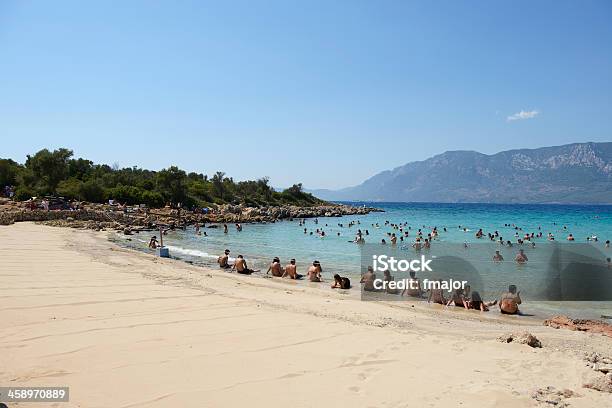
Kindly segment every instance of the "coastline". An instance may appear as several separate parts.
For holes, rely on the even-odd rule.
[[[1,343],[4,370],[0,382],[11,385],[70,385],[72,401],[65,406],[235,406],[250,396],[254,406],[281,406],[298,400],[321,405],[457,406],[458,401],[469,406],[533,406],[532,391],[550,386],[560,389],[569,388],[582,396],[567,399],[574,406],[605,406],[610,395],[581,387],[596,374],[584,364],[583,353],[608,352],[612,339],[596,334],[553,329],[531,320],[478,315],[408,302],[362,302],[356,294],[348,294],[278,279],[254,279],[129,250],[107,241],[107,233],[56,228],[28,223],[23,223],[1,228],[4,282],[1,316],[6,328]],[[502,344],[496,339],[504,333],[527,330],[543,342],[543,349],[533,349],[521,344]],[[303,386],[307,378],[317,385],[316,391]]]
[[[0,198],[0,225],[9,225],[19,222],[44,222],[49,225],[94,230],[113,229],[130,233],[134,231],[142,231],[158,229],[160,225],[181,227],[188,225],[207,223],[267,223],[296,218],[339,217],[346,215],[363,215],[372,212],[383,212],[380,208],[331,203],[309,206],[285,205],[281,206],[253,207],[242,205],[220,205],[206,213],[166,207],[151,209],[143,209],[138,206],[124,206],[89,203],[79,203],[79,208],[48,210],[26,208],[27,203]]]

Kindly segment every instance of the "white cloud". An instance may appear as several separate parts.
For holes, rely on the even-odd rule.
[[[508,122],[512,121],[530,119],[535,118],[539,113],[539,111],[535,110],[529,111],[525,111],[521,110],[521,111],[507,117]]]

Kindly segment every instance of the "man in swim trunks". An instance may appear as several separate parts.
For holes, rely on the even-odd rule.
[[[493,261],[496,262],[502,262],[504,259],[502,255],[501,255],[499,250],[497,250],[496,249],[495,254],[493,257]]]
[[[311,266],[309,268],[307,272],[307,276],[311,282],[322,282],[321,276],[322,268],[319,261],[315,260]]]
[[[363,285],[363,290],[366,291],[375,291],[374,285],[374,281],[376,278],[376,276],[373,270],[373,266],[368,266],[367,271],[362,277],[360,281]]]
[[[243,274],[249,275],[253,273],[254,272],[258,272],[258,271],[250,269],[248,267],[242,255],[238,255],[238,256],[232,268],[232,270],[236,270],[238,273]]]
[[[219,257],[217,261],[221,268],[223,269],[227,269],[231,267],[229,264],[229,257],[230,251],[231,250],[227,249],[223,252],[225,253]]]
[[[521,291],[517,292],[517,287],[514,285],[509,285],[508,292],[502,294],[499,303],[499,307],[502,314],[518,314],[519,312],[518,305],[522,304],[521,303],[520,292]]]
[[[284,272],[282,276],[283,277],[287,277],[287,276],[291,279],[293,279],[298,280],[303,278],[303,275],[297,273],[296,263],[295,259],[291,259],[289,264],[285,266]]]
[[[272,273],[272,276],[277,277],[282,277],[283,275],[283,269],[280,263],[280,261],[278,257],[274,257],[274,258],[267,271],[266,274]]]
[[[516,255],[515,260],[517,263],[522,264],[527,262],[528,260],[527,256],[524,254],[524,250],[522,249],[520,249],[518,254]]]

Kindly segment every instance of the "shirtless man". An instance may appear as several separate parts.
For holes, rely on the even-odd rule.
[[[373,266],[368,266],[367,271],[362,277],[360,281],[363,285],[363,290],[366,291],[375,291],[374,285],[374,281],[376,278],[376,276],[373,270]]]
[[[282,276],[283,278],[288,276],[291,279],[298,280],[303,278],[303,275],[297,273],[296,263],[295,259],[291,259],[289,264],[285,266],[284,272]]]
[[[518,314],[519,312],[518,305],[522,304],[521,303],[520,292],[521,291],[517,292],[517,287],[514,285],[509,285],[508,292],[502,294],[499,303],[499,307],[502,314]]]
[[[410,271],[410,278],[407,286],[403,291],[401,295],[403,296],[407,295],[412,297],[416,297],[421,298],[422,292],[419,279],[415,277],[417,276],[415,271]]]
[[[499,250],[497,250],[496,249],[495,254],[492,259],[493,259],[494,262],[502,262],[504,259],[502,255],[501,255]]]
[[[315,260],[311,266],[309,268],[307,272],[307,276],[311,282],[322,282],[321,274],[322,270],[321,266],[319,261]]]
[[[520,249],[518,254],[516,255],[515,260],[517,263],[522,264],[527,262],[528,260],[527,256],[524,254],[524,250],[522,249]]]
[[[282,277],[283,275],[283,269],[280,263],[279,257],[275,257],[269,267],[266,273],[267,274],[272,273],[272,276],[277,277]]]
[[[217,261],[221,268],[223,269],[227,269],[231,267],[229,264],[228,259],[229,261],[229,255],[230,251],[231,250],[227,249],[223,252],[225,253],[219,257]]]
[[[238,256],[232,268],[232,270],[236,270],[238,273],[243,274],[249,275],[253,273],[254,272],[258,272],[260,271],[256,270],[249,269],[242,255],[238,255]]]

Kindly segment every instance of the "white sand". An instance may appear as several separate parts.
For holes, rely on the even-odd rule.
[[[612,339],[597,335],[551,329],[523,319],[501,318],[494,312],[484,314],[404,302],[360,302],[356,294],[346,295],[279,279],[261,279],[208,270],[123,249],[105,240],[103,234],[22,223],[0,229],[0,279],[0,386],[70,386],[70,403],[56,403],[58,407],[424,407],[513,407],[536,406],[530,391],[549,385],[576,391],[582,396],[566,400],[574,407],[612,406],[612,396],[580,387],[593,373],[580,357],[585,350],[612,350]],[[500,343],[495,339],[505,332],[527,329],[543,341],[543,349],[532,349],[525,345]],[[8,406],[50,406],[39,403]]]

